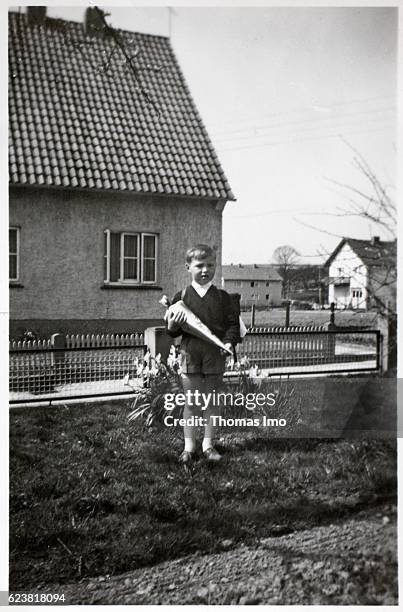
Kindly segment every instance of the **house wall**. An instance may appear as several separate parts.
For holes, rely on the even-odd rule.
[[[125,332],[162,322],[163,310],[158,301],[164,292],[170,297],[189,282],[184,263],[184,253],[194,243],[204,242],[217,247],[217,278],[221,278],[221,256],[222,212],[216,211],[215,202],[203,202],[193,199],[147,196],[113,193],[33,188],[21,188],[10,189],[9,225],[20,227],[20,286],[10,286],[10,305],[11,333],[17,336],[19,330],[30,329],[47,334],[56,332],[85,333],[103,331]],[[115,231],[141,231],[159,234],[159,265],[157,286],[144,288],[107,288],[104,284],[104,229]]]
[[[334,302],[337,307],[347,307],[351,306],[361,308],[366,308],[368,299],[367,282],[368,273],[366,267],[358,256],[354,252],[348,244],[345,244],[338,253],[329,267],[329,275],[330,279],[335,279],[339,277],[350,277],[350,282],[349,286],[335,287],[333,282],[330,280],[328,297],[329,303]],[[362,297],[355,301],[351,294],[353,290],[362,290]]]
[[[248,307],[254,304],[258,307],[269,307],[281,305],[281,287],[282,283],[281,281],[245,280],[228,280],[224,279],[223,285],[226,291],[230,293],[239,293],[241,296],[241,307]],[[251,285],[252,281],[254,284],[253,288]],[[268,300],[265,296],[269,295]]]

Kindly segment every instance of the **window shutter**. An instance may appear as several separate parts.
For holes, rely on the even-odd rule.
[[[9,231],[9,280],[18,280],[18,230],[15,228],[10,228]]]
[[[143,270],[143,282],[156,282],[156,273],[157,251],[156,236],[144,234],[143,237],[143,254],[142,258]]]
[[[121,238],[119,233],[110,233],[110,276],[109,278],[110,282],[117,282],[120,278],[120,242]]]

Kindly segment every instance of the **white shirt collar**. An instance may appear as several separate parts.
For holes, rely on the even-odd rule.
[[[199,285],[196,281],[192,281],[191,285],[193,287],[200,297],[204,297],[204,296],[212,285],[212,281],[204,285]]]

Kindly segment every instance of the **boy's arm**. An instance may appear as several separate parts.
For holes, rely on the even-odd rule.
[[[175,330],[175,325],[172,326],[172,323],[171,326],[167,320],[166,323],[166,330],[168,334],[172,337],[177,337],[181,335],[182,333],[182,329],[178,326]],[[181,292],[177,292],[174,297],[171,303],[173,304],[177,302],[181,299]],[[171,327],[171,329],[168,328]]]
[[[223,339],[224,344],[228,343],[234,346],[240,341],[239,315],[235,310],[232,305],[231,299],[229,295],[226,291],[223,291],[224,299],[225,316],[225,320],[226,330]]]

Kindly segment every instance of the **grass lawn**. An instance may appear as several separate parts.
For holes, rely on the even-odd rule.
[[[348,311],[335,311],[335,323],[339,326],[357,326],[362,327],[371,326],[373,329],[377,328],[376,324],[377,314],[374,312],[363,312],[346,310]],[[290,309],[290,325],[304,326],[321,325],[328,323],[330,319],[330,310],[317,311],[294,310]],[[285,309],[271,309],[269,310],[260,310],[255,312],[255,327],[285,326]],[[251,319],[251,309],[242,312],[242,317],[246,325],[250,325]]]
[[[186,474],[176,461],[182,442],[177,434],[168,434],[166,429],[148,430],[138,424],[127,424],[128,405],[122,402],[44,408],[12,409],[10,416],[10,588],[17,591],[55,582],[73,582],[87,576],[112,575],[195,552],[213,552],[222,550],[222,540],[230,540],[229,545],[336,521],[387,500],[396,501],[396,446],[394,441],[367,440],[269,439],[262,430],[224,434],[220,445],[226,456],[220,464],[211,466],[200,460],[192,475]]]

